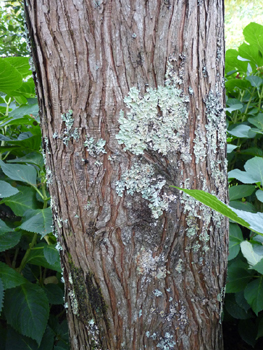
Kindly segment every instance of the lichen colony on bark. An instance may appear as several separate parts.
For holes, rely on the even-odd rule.
[[[126,0],[99,1],[77,0],[27,0],[25,7],[32,44],[43,137],[43,144],[48,172],[53,212],[64,275],[72,349],[134,350],[151,349],[176,349],[223,350],[220,321],[227,255],[227,224],[224,218],[168,187],[174,185],[207,190],[226,201],[225,129],[223,107],[223,1],[209,0],[200,1]]]

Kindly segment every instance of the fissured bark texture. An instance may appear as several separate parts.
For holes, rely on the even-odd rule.
[[[209,191],[225,202],[227,197],[225,146],[223,71],[224,61],[223,0],[26,0],[25,6],[35,68],[34,73],[38,95],[49,186],[55,223],[61,248],[61,258],[64,274],[70,336],[73,350],[95,349],[124,350],[162,349],[195,350],[223,350],[223,345],[220,319],[227,263],[227,220],[168,186],[172,185]],[[120,129],[119,120],[121,109],[128,126],[123,132],[133,146],[125,150],[126,143],[116,139]],[[140,153],[135,141],[136,137],[145,144]],[[130,97],[123,102],[132,90],[138,98]],[[165,151],[155,146],[165,142]],[[175,122],[165,122],[167,116]],[[154,205],[159,213],[154,215]]]

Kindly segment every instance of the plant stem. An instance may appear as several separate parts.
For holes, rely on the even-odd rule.
[[[32,249],[36,243],[37,239],[37,235],[39,234],[35,233],[31,242],[29,245],[29,247],[26,252],[17,271],[20,273],[22,271],[26,264],[27,260],[28,257]]]

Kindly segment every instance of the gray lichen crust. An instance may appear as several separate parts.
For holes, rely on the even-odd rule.
[[[126,115],[121,110],[119,120],[120,126],[120,130],[116,137],[119,143],[125,145],[124,150],[128,150],[134,154],[138,155],[143,154],[145,149],[156,151],[165,155],[171,152],[180,150],[183,139],[183,130],[188,118],[187,108],[185,103],[189,100],[181,98],[182,92],[180,89],[176,88],[174,84],[171,80],[167,80],[165,86],[160,86],[156,89],[148,88],[146,94],[142,97],[136,87],[132,87],[127,97],[123,100],[129,110]]]
[[[163,211],[168,209],[168,197],[162,197],[160,193],[166,182],[161,176],[154,177],[154,169],[152,165],[146,164],[135,163],[131,168],[122,175],[121,180],[116,182],[116,191],[119,196],[123,196],[123,192],[126,188],[128,194],[132,195],[136,192],[141,193],[143,198],[148,200],[150,202],[149,206],[152,211],[153,218],[158,218],[163,212]]]

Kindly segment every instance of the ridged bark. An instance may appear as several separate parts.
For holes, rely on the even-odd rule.
[[[224,25],[222,0],[93,0],[26,0],[26,12],[36,72],[34,72],[40,109],[41,122],[54,219],[61,247],[61,258],[64,274],[72,350],[96,349],[125,350],[160,349],[197,350],[223,350],[220,316],[227,263],[227,221],[207,208],[181,194],[168,185],[175,185],[204,190],[214,193],[224,202],[227,197],[225,150],[225,132],[223,108]],[[174,115],[158,102],[156,120],[167,113],[182,121],[180,128],[174,130],[168,142],[167,151],[158,152],[152,140],[145,140],[144,154],[136,154],[136,149],[127,149],[116,140],[120,126],[118,120],[123,109],[125,119],[131,110],[124,101],[133,87],[139,90],[140,95],[134,104],[140,105],[143,96],[149,94],[154,97],[159,87],[178,93],[179,109]],[[152,197],[143,198],[137,186],[146,191],[150,184],[159,185],[158,200],[166,200],[167,208],[154,216],[149,204],[153,203]],[[137,190],[129,194],[127,181],[135,181]],[[143,172],[148,165],[154,171],[153,179]],[[124,190],[123,194],[115,191],[121,182]],[[97,145],[98,140],[106,140],[105,147]],[[149,121],[149,133],[155,128]],[[160,143],[167,136],[162,132]],[[174,145],[168,143],[174,136]],[[135,175],[134,166],[139,169]]]

